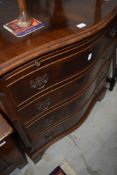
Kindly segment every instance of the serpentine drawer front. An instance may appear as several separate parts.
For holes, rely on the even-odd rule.
[[[114,65],[116,55],[115,55],[117,44],[117,1],[115,0],[107,1],[93,0],[76,0],[68,1],[62,0],[49,2],[48,8],[45,4],[45,1],[29,1],[28,6],[33,17],[42,21],[46,26],[25,37],[21,38],[17,38],[2,28],[6,22],[16,18],[17,11],[15,8],[17,1],[10,0],[10,5],[6,12],[9,13],[9,17],[1,19],[0,30],[0,108],[6,116],[14,128],[16,133],[19,137],[26,153],[35,161],[39,158],[40,159],[47,147],[57,140],[68,134],[79,126],[86,118],[97,101],[102,99],[104,97],[108,84],[109,71],[110,65]],[[1,5],[0,16],[7,9],[6,0]]]
[[[26,127],[26,131],[33,143],[36,139],[37,141],[43,133],[48,132],[49,129],[55,127],[61,123],[65,120],[69,119],[73,114],[78,113],[82,114],[84,113],[80,110],[83,109],[87,109],[87,107],[90,103],[93,96],[97,93],[96,89],[100,90],[105,84],[106,83],[104,78],[106,77],[104,73],[107,72],[109,64],[109,60],[107,64],[101,69],[101,80],[98,79],[92,83],[80,94],[74,97],[68,101],[57,108],[54,109],[54,111],[47,113],[49,114],[41,115],[41,118],[37,118],[39,117],[37,116],[34,121],[30,121],[28,122]],[[83,110],[84,112],[86,111],[84,110]],[[96,85],[97,82],[97,87]]]
[[[79,112],[75,113],[72,117],[70,116],[66,118],[62,121],[56,125],[52,127],[48,130],[42,133],[43,134],[39,136],[39,135],[34,137],[33,140],[34,148],[36,149],[40,148],[40,152],[41,150],[41,148],[42,150],[44,146],[48,144],[48,142],[49,142],[55,138],[60,136],[60,134],[64,133],[66,131],[70,128],[71,128],[76,125],[77,126],[79,121],[81,120],[82,116],[86,111],[86,110],[90,103],[92,98],[91,98]]]
[[[20,106],[18,111],[20,112],[21,118],[24,123],[29,122],[31,121],[29,120],[36,118],[36,116],[39,117],[41,117],[43,114],[44,113],[56,106],[58,106],[61,102],[65,101],[73,96],[78,94],[84,89],[92,82],[90,81],[95,81],[92,79],[94,79],[99,68],[99,67],[98,63],[95,67],[95,69],[94,71],[91,67],[91,70],[87,71],[80,77],[73,79],[70,80],[65,83],[67,84],[62,84],[62,86],[58,87],[57,90],[51,91],[41,96],[43,97],[38,96],[37,100],[31,101],[30,100],[29,104],[23,105],[21,108]]]
[[[77,52],[72,55],[66,57],[65,61],[64,58],[54,63],[53,61],[52,65],[48,65],[47,68],[42,68],[41,70],[37,70],[32,72],[30,72],[22,77],[21,77],[14,82],[11,83],[7,85],[10,90],[12,93],[18,105],[26,100],[30,97],[43,91],[50,87],[63,81],[71,76],[76,75],[74,74],[79,74],[84,67],[84,69],[86,68],[92,64],[95,60],[96,59],[95,50],[87,50],[85,54],[81,54],[79,57]],[[24,90],[27,89],[27,91]],[[90,56],[90,61],[89,59]],[[80,65],[79,63],[80,61]]]
[[[35,122],[34,125],[30,126],[29,124],[27,132],[31,137],[29,138],[33,138],[33,135],[35,135],[35,133],[38,133],[38,135],[49,127],[53,127],[51,126],[55,125],[69,116],[72,116],[73,113],[75,113],[75,111],[79,111],[83,105],[84,104],[86,103],[93,92],[95,88],[95,81],[89,88],[88,86],[87,94],[85,91],[84,93],[80,95],[75,97],[59,107],[55,110],[47,115],[42,117],[39,121],[33,121]]]
[[[24,104],[18,109],[20,118],[24,124],[30,123],[31,122],[35,119],[40,117],[46,113],[49,111],[47,110],[52,110],[57,106],[64,102],[68,99],[74,96],[79,94],[83,89],[86,89],[89,84],[94,81],[94,80],[97,75],[98,71],[99,71],[100,76],[98,77],[102,77],[105,70],[103,67],[105,66],[104,59],[102,58],[103,59],[99,59],[99,60],[94,67],[87,71],[82,75],[77,78],[70,81],[70,80],[65,84],[64,84],[56,90],[51,92],[51,91],[41,96],[43,97],[38,96],[36,100],[35,98],[34,101],[31,101],[25,105]],[[109,55],[108,53],[106,60],[106,62],[109,58]],[[101,64],[102,62],[102,66]]]

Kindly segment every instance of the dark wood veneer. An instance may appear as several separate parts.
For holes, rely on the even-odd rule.
[[[17,38],[3,28],[2,25],[18,16],[16,2],[12,0],[9,0],[10,5],[9,7],[6,0],[0,5],[0,15],[7,10],[7,14],[1,19],[0,30],[0,107],[15,130],[13,131],[18,134],[27,153],[34,160],[40,157],[47,147],[54,142],[74,130],[85,120],[96,101],[102,99],[106,91],[107,82],[106,82],[109,72],[110,63],[115,59],[115,50],[117,46],[117,4],[116,0],[107,1],[95,0],[69,0],[71,1],[59,0],[47,1],[39,0],[35,1],[27,0],[29,11],[34,17],[45,23],[45,27],[23,38]],[[83,22],[87,26],[81,29],[75,26]]]

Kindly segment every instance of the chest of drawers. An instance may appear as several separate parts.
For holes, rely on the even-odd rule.
[[[107,84],[106,79],[109,74],[109,68],[115,56],[116,45],[117,17],[117,4],[115,0],[111,1],[110,4],[106,2],[102,4],[98,2],[98,6],[103,9],[102,16],[100,14],[99,8],[97,8],[97,3],[90,1],[91,5],[94,6],[94,13],[89,14],[89,8],[86,0],[80,2],[79,7],[77,0],[67,2],[67,1],[54,2],[54,9],[49,9],[53,14],[49,16],[45,13],[39,14],[35,11],[36,3],[31,2],[32,8],[32,14],[37,17],[39,15],[40,19],[45,20],[46,27],[45,28],[32,34],[25,38],[21,39],[15,38],[5,31],[3,33],[0,37],[0,57],[2,58],[0,62],[0,73],[1,77],[0,82],[0,102],[1,108],[11,122],[21,139],[27,153],[33,160],[39,158],[48,146],[77,128],[86,118],[97,100],[100,100],[105,93]],[[84,29],[78,29],[76,26],[76,22],[81,24],[81,19],[88,24]],[[86,12],[82,11],[83,5],[87,8]],[[47,13],[48,9],[45,5],[45,10]],[[61,16],[60,20],[56,15]],[[57,20],[55,23],[54,16]],[[37,8],[41,8],[41,4]],[[8,43],[12,44],[8,47]],[[5,32],[6,37],[3,36]]]

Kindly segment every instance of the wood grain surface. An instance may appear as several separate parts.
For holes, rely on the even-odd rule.
[[[107,1],[103,1],[103,3],[100,3],[100,0],[93,0],[95,1],[89,0],[72,0],[68,1],[64,0],[54,0],[50,1],[46,0],[47,1],[39,0],[35,1],[29,0],[27,1],[28,7],[32,16],[44,22],[45,26],[44,28],[37,31],[23,38],[17,38],[3,28],[4,24],[12,20],[17,18],[18,12],[17,1],[11,0],[4,0],[0,5],[0,16],[2,16],[0,24],[0,75],[7,72],[12,69],[32,59],[33,58],[54,50],[79,41],[94,34],[104,28],[111,20],[113,18],[117,15],[117,1],[115,0]],[[86,27],[81,30],[75,26],[81,23],[85,23]]]
[[[86,118],[96,102],[104,97],[107,85],[107,79],[109,75],[109,69],[115,58],[115,54],[117,43],[117,0],[112,0],[108,1],[104,0],[50,0],[52,1],[44,0],[27,0],[27,7],[31,15],[45,24],[45,27],[23,38],[17,38],[3,28],[4,24],[14,19],[18,16],[18,8],[15,0],[4,0],[0,5],[0,16],[2,16],[0,26],[0,103],[0,107],[6,115],[6,118],[11,122],[15,132],[20,138],[25,151],[34,161],[42,155],[46,148],[57,140],[61,138],[80,126]],[[78,24],[86,24],[81,29]]]

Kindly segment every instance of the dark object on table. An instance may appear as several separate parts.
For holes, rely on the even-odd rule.
[[[20,9],[20,14],[18,18],[18,26],[23,27],[27,27],[31,25],[32,23],[32,18],[29,13],[27,9],[26,1],[24,0],[16,0],[18,1],[19,11]]]
[[[61,168],[60,166],[59,166],[55,168],[49,175],[67,175]]]

